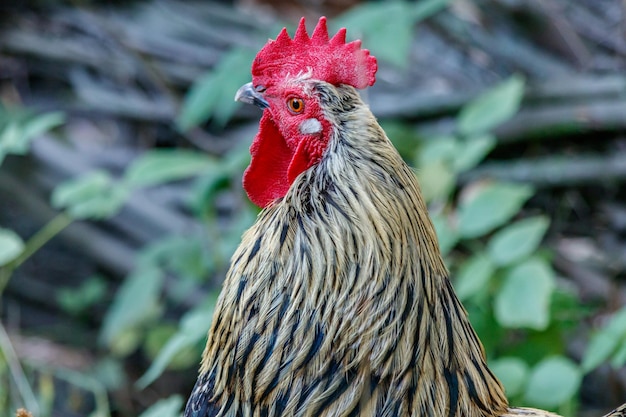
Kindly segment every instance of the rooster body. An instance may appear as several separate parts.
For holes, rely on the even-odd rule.
[[[251,148],[252,161],[244,177],[244,186],[253,201],[264,207],[255,224],[246,232],[233,258],[217,306],[197,382],[186,407],[185,417],[236,416],[390,416],[477,417],[514,415],[545,416],[551,414],[538,410],[509,408],[501,384],[487,367],[483,348],[453,290],[438,247],[437,238],[413,171],[405,164],[355,89],[373,83],[372,57],[348,43],[356,66],[362,65],[357,78],[330,82],[316,73],[318,62],[282,71],[262,56],[253,63],[253,84],[242,87],[237,97],[265,108],[260,130]],[[321,19],[310,41],[322,45],[344,45],[326,36],[325,20]],[[308,38],[302,21],[293,42],[305,42]],[[283,33],[270,47],[277,48],[284,39]]]

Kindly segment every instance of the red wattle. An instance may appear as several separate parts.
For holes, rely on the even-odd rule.
[[[288,167],[287,178],[289,184],[293,183],[294,180],[303,172],[311,166],[312,166],[314,162],[306,148],[306,143],[303,139],[299,144],[292,158]]]
[[[287,145],[282,135],[266,110],[261,118],[258,132],[254,139],[250,148],[251,158],[251,163],[245,171],[243,177],[243,186],[252,202],[260,207],[266,207],[278,198],[283,197],[288,191],[290,184],[288,176],[289,167],[295,153]]]

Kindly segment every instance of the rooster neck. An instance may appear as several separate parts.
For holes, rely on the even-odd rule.
[[[347,412],[358,407],[361,415],[423,415],[477,417],[501,414],[507,406],[501,385],[487,368],[482,347],[452,289],[437,244],[436,236],[413,172],[399,156],[366,107],[359,101],[337,100],[350,110],[338,112],[336,133],[323,160],[297,178],[284,198],[262,212],[254,226],[247,231],[233,259],[216,311],[201,369],[215,389],[214,398],[236,396],[237,401],[283,408],[275,415],[341,415],[340,406]],[[311,413],[296,413],[305,402],[312,402]]]

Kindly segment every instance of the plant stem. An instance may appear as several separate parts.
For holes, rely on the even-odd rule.
[[[23,263],[46,243],[69,225],[73,220],[68,214],[62,212],[49,221],[46,225],[31,237],[26,243],[23,252],[15,259],[0,269],[0,296],[2,295],[12,275],[13,271]]]
[[[32,389],[20,364],[18,358],[7,333],[1,322],[0,324],[0,349],[8,365],[10,372],[26,408],[34,414],[32,415],[39,415],[39,406]]]
[[[36,233],[26,242],[24,251],[10,264],[14,269],[18,267],[37,251],[46,243],[55,236],[72,223],[73,219],[63,211],[51,220],[41,229]]]

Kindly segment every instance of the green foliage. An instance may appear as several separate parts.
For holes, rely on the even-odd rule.
[[[503,283],[495,298],[494,312],[497,320],[503,327],[512,328],[527,328],[539,330],[545,330],[550,322],[550,305],[551,297],[554,287],[554,275],[550,266],[540,259],[530,258],[505,271]]]
[[[583,359],[582,368],[585,372],[589,372],[608,360],[614,368],[619,368],[626,364],[626,306],[612,316],[606,325],[601,328],[593,337]]]
[[[61,209],[66,209],[68,214],[75,219],[102,219],[111,217],[119,211],[125,202],[129,194],[128,188],[118,186],[108,173],[104,171],[94,171],[84,176],[76,179],[67,181],[56,187],[52,195],[51,199],[53,207]]]
[[[452,221],[449,217],[442,213],[431,213],[431,219],[437,232],[440,249],[443,256],[447,255],[454,247],[458,242],[460,238],[459,234],[456,228],[453,226]]]
[[[8,154],[24,155],[28,150],[33,139],[51,129],[60,125],[64,120],[64,115],[60,113],[52,113],[33,115],[29,112],[22,109],[14,109],[10,111],[0,105],[0,166]],[[10,229],[0,228],[0,298],[14,270],[46,241],[57,233],[55,226],[59,226],[63,223],[57,218],[52,220],[48,226],[53,227],[44,227],[42,231],[26,242]]]
[[[66,311],[72,314],[76,315],[83,312],[104,298],[107,287],[104,278],[98,276],[94,276],[84,281],[78,288],[61,288],[56,295],[59,305]]]
[[[364,3],[361,7],[354,8],[337,18],[333,26],[337,28],[344,27],[349,28],[349,36],[360,38],[366,43],[368,49],[378,58],[389,62],[401,68],[406,68],[409,62],[408,57],[412,39],[414,34],[413,25],[422,20],[438,12],[450,3],[450,0],[424,0],[414,3],[399,1],[377,2]]]
[[[257,212],[249,203],[242,205],[240,214],[230,228],[217,228],[213,206],[214,198],[231,187],[233,178],[238,178],[249,158],[247,148],[234,149],[222,162],[196,151],[176,150],[156,150],[147,152],[131,164],[120,179],[104,171],[94,171],[61,184],[54,189],[51,198],[52,205],[64,211],[42,229],[25,242],[11,230],[0,228],[0,294],[15,268],[75,219],[101,220],[115,216],[135,190],[172,181],[191,180],[193,193],[188,200],[190,210],[207,223],[205,229],[188,236],[167,236],[144,249],[137,260],[137,268],[124,282],[115,295],[104,320],[99,339],[113,357],[125,357],[140,349],[156,359],[143,381],[156,378],[170,365],[195,368],[210,321],[216,297],[209,297],[207,303],[192,309],[177,332],[171,320],[162,322],[166,302],[182,303],[198,290],[204,278],[211,275],[228,260],[243,230],[251,224]],[[26,115],[6,123],[0,147],[3,156],[9,153],[24,153],[31,139],[46,128],[52,128],[62,120],[57,114],[32,117]],[[81,314],[105,297],[108,289],[102,279],[95,277],[86,280],[76,288],[61,288],[55,295],[60,307],[72,314]],[[94,415],[109,416],[106,390],[89,376],[55,368],[50,374],[93,392],[99,405]],[[121,369],[114,362],[104,360],[92,374],[104,380],[111,389],[120,385]],[[173,398],[152,407],[145,415],[176,415],[182,404],[180,399]],[[54,383],[39,385],[39,406],[42,415],[48,415],[54,396]],[[175,274],[180,278],[178,284],[165,288],[166,277]],[[29,382],[24,380],[22,385],[29,388]],[[31,409],[38,406],[33,398]],[[238,183],[237,193],[242,194]]]
[[[489,152],[495,145],[495,138],[487,134],[463,138],[452,136],[444,136],[431,138],[422,148],[415,159],[415,165],[419,168],[417,172],[422,190],[427,201],[445,201],[454,189],[458,175],[478,164]]]
[[[487,249],[489,253],[489,257],[499,266],[506,266],[525,258],[536,251],[549,225],[549,220],[544,216],[537,216],[517,221],[495,233],[493,237],[489,241]]]
[[[139,267],[124,283],[120,288],[113,303],[109,309],[104,321],[101,333],[101,341],[116,349],[122,354],[128,353],[135,347],[131,345],[114,343],[122,338],[125,342],[129,339],[117,337],[121,335],[128,335],[127,331],[132,330],[139,324],[156,314],[159,295],[164,278],[162,271],[150,265]]]
[[[489,283],[495,271],[495,264],[486,254],[479,252],[465,260],[461,264],[457,273],[455,289],[458,296],[462,301],[482,292]]]
[[[11,230],[7,229],[0,228],[0,266],[3,266],[12,261],[16,258],[23,252],[24,248],[24,243],[20,236]]]
[[[528,380],[529,368],[525,361],[516,357],[502,357],[489,363],[491,369],[500,380],[505,388],[505,392],[509,398],[519,397],[523,393]]]
[[[183,404],[183,399],[179,395],[175,395],[165,399],[161,400],[157,402],[139,416],[140,417],[178,417],[180,414],[180,410]]]
[[[63,114],[59,112],[32,115],[28,112],[24,111],[8,111],[0,105],[0,166],[7,154],[23,155],[27,153],[30,147],[31,141],[40,135],[62,124],[65,118]]]
[[[482,236],[507,222],[518,213],[523,205],[533,194],[532,187],[525,185],[500,182],[492,182],[478,185],[478,189],[472,190],[471,195],[459,203],[459,232],[463,238],[474,238]]]
[[[518,403],[555,409],[571,403],[578,389],[582,372],[579,366],[567,359],[563,339],[567,326],[559,304],[554,303],[556,287],[553,269],[540,250],[540,244],[550,224],[545,216],[523,217],[523,206],[535,193],[529,185],[487,179],[479,180],[457,189],[459,175],[477,165],[495,146],[495,138],[489,132],[514,114],[520,105],[524,89],[523,80],[515,75],[466,105],[459,113],[456,134],[433,138],[424,142],[414,160],[425,197],[436,210],[432,217],[443,251],[452,270],[457,293],[470,313],[470,318],[489,354],[494,372],[501,378],[509,396]],[[545,355],[553,355],[544,360]]]
[[[532,369],[529,376],[526,390],[524,396],[529,403],[542,407],[552,409],[565,403],[571,399],[578,391],[582,378],[582,373],[578,365],[563,356],[545,358]]]
[[[195,151],[179,150],[174,151],[168,150],[152,150],[145,153],[126,170],[124,177],[125,183],[130,187],[145,187],[193,177],[208,173],[214,174],[217,163],[215,159],[207,155]]]
[[[517,112],[521,103],[523,97],[524,87],[524,80],[519,76],[514,76],[482,95],[466,106],[461,110],[457,122],[457,128],[460,135],[469,136],[484,133],[491,130],[507,120]]]
[[[582,373],[579,367],[569,359],[562,356],[553,356],[542,360],[531,368],[524,360],[516,357],[503,357],[490,363],[491,369],[504,385],[508,397],[544,408],[555,409],[570,402],[579,389],[582,379]]]
[[[203,174],[214,173],[218,166],[216,160],[200,153],[183,150],[152,150],[145,153],[129,166],[122,180],[115,180],[105,171],[94,171],[79,178],[67,181],[56,187],[51,198],[54,207],[65,209],[70,216],[76,219],[100,219],[112,217],[120,210],[134,189],[165,183],[171,181],[191,178]]]
[[[167,342],[163,347],[144,375],[137,381],[137,385],[142,388],[146,387],[161,375],[175,357],[182,351],[191,347],[199,345],[201,341],[205,340],[209,329],[217,297],[217,293],[215,293],[206,306],[202,306],[186,313],[181,320],[180,328]]]
[[[241,86],[250,80],[250,65],[257,52],[251,49],[237,48],[226,54],[214,69],[194,83],[187,95],[177,121],[178,128],[184,131],[188,130],[202,123],[211,117],[218,126],[223,126],[230,118],[239,105],[234,100],[234,93]]]

